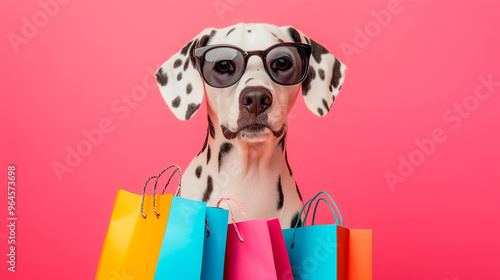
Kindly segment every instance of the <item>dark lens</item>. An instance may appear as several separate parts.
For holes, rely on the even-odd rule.
[[[270,74],[273,79],[278,83],[286,85],[291,85],[299,82],[303,75],[305,70],[304,61],[304,55],[303,51],[298,48],[294,46],[278,46],[278,47],[271,49],[268,53],[266,57],[266,63]]]
[[[242,74],[244,61],[243,55],[237,50],[229,47],[216,47],[206,52],[202,64],[202,70],[204,78],[209,85],[215,87],[226,87],[231,85],[238,81]]]

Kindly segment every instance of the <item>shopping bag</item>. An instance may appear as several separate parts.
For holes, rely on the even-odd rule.
[[[277,278],[279,280],[293,280],[293,277],[286,247],[280,223],[278,218],[267,220],[269,232],[273,253],[274,262]]]
[[[241,206],[236,200],[228,198],[223,198],[218,202],[217,207],[223,200],[227,203],[233,224],[228,225],[226,252],[224,271],[224,279],[235,279],[239,280],[252,279],[292,279],[290,266],[286,262],[287,256],[284,247],[285,246],[278,219],[269,220],[262,218],[252,220],[248,220]],[[233,213],[228,200],[234,200],[239,206],[245,220],[241,222],[235,223]]]
[[[172,194],[160,195],[145,195],[147,185],[150,180],[157,177],[153,176],[147,180],[144,189],[142,196],[128,192],[124,190],[119,190],[116,197],[111,218],[101,254],[95,279],[101,280],[120,279],[153,279],[163,237],[169,216],[169,212],[172,199]],[[153,213],[160,212],[162,215],[157,218]]]
[[[173,196],[167,225],[165,230],[156,268],[154,280],[171,279],[194,279],[199,280],[201,276],[201,270],[203,251],[205,225],[206,203],[183,198],[177,196]],[[181,172],[178,166],[169,178],[169,182],[175,172],[178,171],[179,177],[179,187],[176,193],[178,196],[181,190],[180,181]],[[158,175],[156,179],[156,184],[160,177],[168,168]],[[162,195],[166,191],[166,185],[162,192]]]
[[[300,218],[305,208],[307,208],[303,226],[298,228],[298,220],[294,228],[282,230],[286,245],[294,279],[309,279],[320,280],[322,279],[347,280],[347,269],[349,234],[349,230],[343,227],[343,221],[339,210],[335,203],[326,192],[320,192],[305,204],[299,215]],[[314,225],[315,216],[319,202],[325,201],[334,215],[336,220],[335,224],[319,225]],[[314,208],[313,216],[311,226],[306,225],[308,215],[313,203],[321,194],[325,194],[338,211],[338,217],[328,201],[322,198],[318,199]]]
[[[225,209],[209,207],[206,208],[206,226],[205,228],[203,254],[201,280],[223,280],[226,243],[228,224],[228,219],[229,211]]]
[[[349,242],[348,265],[348,280],[372,280],[373,274],[373,231],[369,229],[349,229]]]

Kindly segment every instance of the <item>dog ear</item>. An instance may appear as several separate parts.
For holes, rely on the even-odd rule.
[[[156,72],[156,77],[162,96],[175,116],[181,120],[188,120],[197,112],[203,100],[204,92],[204,84],[200,75],[196,67],[196,60],[194,56],[194,49],[199,47],[206,46],[208,42],[215,33],[215,29],[210,28],[204,30],[184,46],[180,51],[175,54],[160,67]]]
[[[325,48],[308,37],[301,32],[290,26],[283,27],[290,38],[295,42],[309,44],[312,48],[312,55],[309,61],[309,69],[306,77],[302,83],[302,93],[307,107],[315,114],[321,117],[327,115],[344,81],[346,66],[335,57]]]

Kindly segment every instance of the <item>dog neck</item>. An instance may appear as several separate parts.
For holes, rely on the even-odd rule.
[[[229,140],[224,137],[221,127],[216,118],[209,118],[209,125],[207,135],[207,146],[211,147],[211,152],[214,159],[218,160],[219,172],[222,168],[232,170],[233,175],[237,175],[243,178],[260,174],[272,173],[273,174],[279,174],[282,166],[287,165],[285,153],[286,149],[286,132],[279,138],[274,137],[257,142],[248,141],[237,137],[233,139]]]

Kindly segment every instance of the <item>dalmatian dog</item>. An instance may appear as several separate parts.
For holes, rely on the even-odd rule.
[[[206,93],[208,120],[207,135],[201,150],[192,161],[182,176],[181,197],[207,202],[208,206],[215,207],[220,198],[234,198],[240,202],[248,219],[265,218],[279,218],[282,228],[294,227],[297,222],[301,223],[299,213],[303,205],[302,198],[287,159],[286,145],[288,114],[295,102],[300,90],[307,106],[315,115],[323,117],[328,114],[343,82],[346,66],[319,44],[291,26],[282,27],[266,24],[248,24],[240,23],[223,29],[207,28],[186,44],[157,70],[156,77],[162,96],[176,117],[182,120],[189,120],[199,109]],[[233,208],[236,221],[244,220],[243,215]]]

